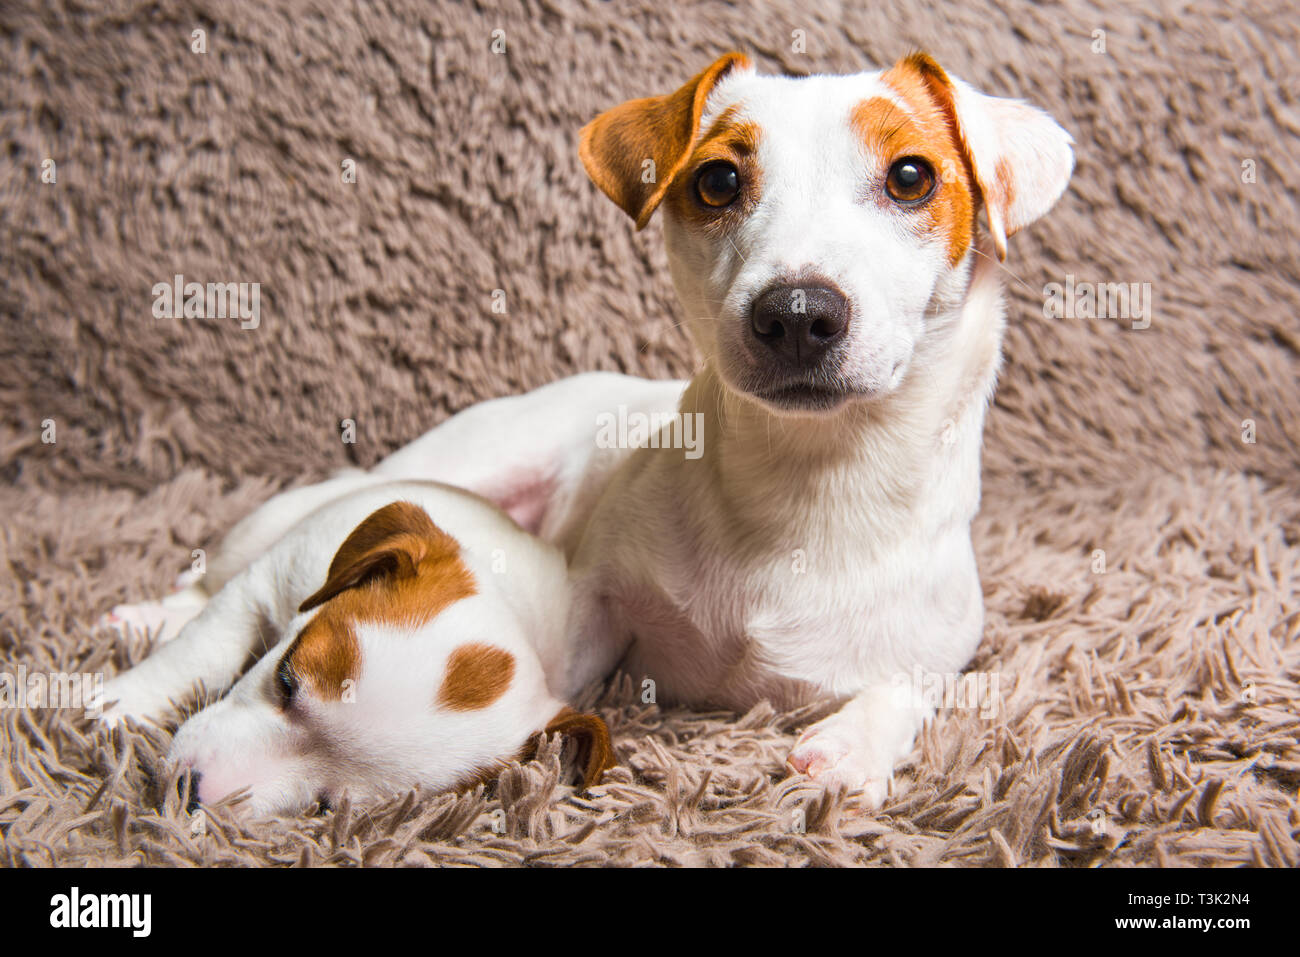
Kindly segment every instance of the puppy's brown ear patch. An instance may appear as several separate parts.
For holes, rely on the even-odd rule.
[[[510,686],[515,670],[515,657],[503,649],[480,643],[472,643],[458,647],[449,658],[444,678],[436,699],[439,706],[456,711],[478,710],[487,707],[502,696]]]
[[[316,592],[301,603],[298,611],[305,612],[325,602],[344,591],[382,577],[409,578],[416,574],[416,568],[431,546],[437,547],[440,538],[448,537],[435,526],[424,511],[412,503],[398,501],[376,510],[351,532],[335,554],[328,571],[326,583]]]
[[[406,620],[413,624],[429,619],[446,605],[476,592],[471,574],[460,560],[460,543],[436,526],[423,509],[411,502],[397,501],[374,511],[349,534],[332,560],[324,586],[301,603],[299,612],[306,612],[345,592],[382,581],[390,586],[387,601],[374,603],[377,607],[364,610],[368,618]],[[419,578],[424,578],[419,589],[404,588]]]
[[[591,179],[611,200],[635,220],[638,231],[645,226],[688,157],[696,138],[707,97],[719,80],[735,68],[749,68],[750,60],[741,53],[727,53],[672,94],[632,100],[606,111],[587,124],[580,132],[579,155]]]
[[[553,717],[544,730],[547,735],[560,734],[574,738],[579,746],[578,759],[583,775],[583,789],[599,783],[604,772],[616,766],[618,762],[612,748],[608,727],[602,718],[595,714],[578,712],[566,706]],[[521,754],[520,760],[531,760],[536,754],[538,741],[535,735]]]

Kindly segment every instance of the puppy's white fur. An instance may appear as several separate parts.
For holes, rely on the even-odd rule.
[[[502,512],[462,490],[429,482],[393,482],[356,474],[329,484],[330,499],[316,506],[317,495],[280,496],[256,513],[268,528],[289,525],[275,543],[226,581],[209,581],[218,590],[174,640],[163,645],[137,667],[105,685],[105,700],[117,702],[109,717],[158,717],[199,684],[213,691],[226,688],[251,655],[259,659],[229,693],[185,722],[175,736],[170,758],[198,775],[196,796],[206,802],[248,788],[247,809],[257,813],[300,808],[319,798],[335,799],[345,791],[360,797],[416,786],[448,787],[517,753],[531,733],[542,730],[565,704],[549,692],[567,666],[564,633],[568,602],[565,562],[559,551],[523,531]],[[474,581],[474,594],[459,598],[428,621],[399,622],[362,620],[353,623],[362,668],[345,694],[321,696],[303,688],[290,705],[277,695],[276,672],[293,641],[324,606],[299,613],[299,605],[325,583],[332,555],[371,513],[394,502],[412,503],[436,519],[437,527],[460,542],[459,559]],[[468,645],[486,646],[511,656],[511,672],[506,690],[486,705],[467,710],[437,706],[437,694],[453,652]],[[242,537],[231,542],[230,556],[251,543]]]

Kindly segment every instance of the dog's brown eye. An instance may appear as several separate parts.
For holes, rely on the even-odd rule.
[[[917,157],[906,157],[895,162],[889,170],[886,182],[886,189],[890,197],[896,202],[906,205],[918,204],[928,198],[935,188],[936,180],[933,169],[926,161]]]
[[[696,179],[696,191],[702,202],[712,207],[719,208],[727,206],[736,199],[740,190],[740,181],[737,169],[730,163],[721,161],[708,164],[701,168]]]

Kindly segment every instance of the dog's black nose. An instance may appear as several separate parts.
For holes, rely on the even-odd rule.
[[[177,784],[179,796],[185,803],[186,813],[192,814],[200,807],[199,792],[200,772],[190,771],[181,774]]]
[[[783,284],[770,287],[754,300],[751,318],[751,329],[756,340],[778,353],[785,360],[798,368],[816,364],[827,349],[844,336],[849,326],[850,309],[847,298],[834,286],[818,284],[798,285]]]

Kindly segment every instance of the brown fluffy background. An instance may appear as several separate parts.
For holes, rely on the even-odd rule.
[[[91,626],[113,603],[157,597],[189,558],[277,488],[318,479],[345,463],[368,465],[465,405],[591,368],[679,376],[692,370],[656,223],[640,235],[587,181],[576,158],[576,130],[595,113],[626,98],[671,90],[726,49],[747,50],[765,71],[840,72],[887,64],[917,46],[987,92],[1026,97],[1051,111],[1077,138],[1078,171],[1058,209],[1011,243],[1009,356],[987,433],[985,505],[974,532],[987,594],[988,630],[974,667],[1000,674],[1006,704],[994,721],[950,710],[923,735],[883,811],[867,816],[784,775],[784,755],[809,714],[661,712],[617,682],[600,699],[624,766],[587,798],[558,783],[558,754],[509,772],[493,794],[405,796],[381,807],[341,807],[321,817],[242,823],[218,809],[198,836],[166,786],[149,783],[165,734],[97,735],[73,712],[0,712],[0,863],[129,863],[1186,864],[1300,864],[1300,503],[1300,265],[1300,104],[1286,82],[1299,59],[1297,16],[1289,3],[1157,2],[1144,11],[1086,0],[763,4],[544,2],[101,2],[21,0],[0,6],[0,183],[4,273],[0,346],[1,670],[116,670],[148,650],[105,646]],[[178,273],[197,281],[260,281],[263,324],[153,318],[151,286]],[[1156,305],[1149,330],[1111,319],[1044,319],[1042,287],[1072,274],[1080,281],[1151,282]],[[358,423],[357,445],[339,441],[343,418]],[[57,185],[39,181],[43,159],[57,160]],[[189,51],[194,28],[207,30],[207,54]],[[340,182],[344,158],[357,161],[357,184]],[[508,314],[492,314],[492,290],[505,290]],[[57,443],[39,441],[44,419],[56,421]],[[490,52],[494,29],[505,31],[506,54]],[[1242,442],[1242,420],[1256,422],[1257,442]],[[804,30],[807,53],[791,52],[793,30]],[[1253,160],[1258,182],[1242,183],[1242,161]]]

